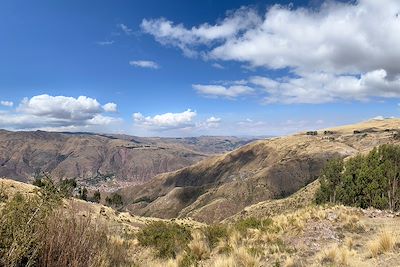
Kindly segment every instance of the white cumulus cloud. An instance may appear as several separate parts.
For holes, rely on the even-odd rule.
[[[171,113],[171,112],[153,116],[153,117],[149,116],[145,116],[140,113],[134,113],[133,118],[136,125],[147,127],[151,128],[155,130],[165,130],[185,128],[192,127],[194,126],[193,119],[196,117],[197,113],[188,108],[186,111],[179,113]]]
[[[103,106],[104,111],[109,112],[117,112],[117,104],[116,104],[112,102],[108,103],[104,105]]]
[[[254,10],[242,8],[231,14],[222,21],[214,25],[212,25],[205,23],[190,29],[186,28],[183,24],[175,24],[171,21],[162,18],[158,19],[144,19],[141,24],[141,27],[143,31],[152,35],[161,43],[175,46],[179,48],[188,56],[195,56],[199,53],[194,48],[196,45],[207,44],[231,38],[247,28],[252,27],[260,23],[260,19]]]
[[[163,18],[142,20],[142,29],[153,36],[159,43],[178,47],[186,55],[200,55],[205,59],[241,62],[245,67],[271,69],[288,69],[286,77],[264,77],[264,85],[250,77],[256,84],[264,88],[265,103],[322,103],[343,100],[367,100],[377,98],[395,98],[400,97],[400,37],[400,0],[361,0],[348,2],[326,1],[318,8],[311,8],[274,5],[261,14],[250,8],[242,8],[235,12],[228,13],[226,17],[214,24],[205,23],[190,28]],[[195,90],[209,92],[210,94],[232,96],[228,89],[220,86],[196,87]]]
[[[90,127],[102,126],[106,126],[111,124],[120,122],[122,119],[102,115],[106,108],[105,107],[111,108],[110,103],[103,106],[95,99],[85,96],[80,96],[76,98],[64,96],[52,96],[44,94],[28,98],[24,98],[15,110],[0,113],[0,127],[11,129],[62,129],[71,128],[82,129]]]
[[[219,126],[222,120],[221,118],[215,117],[213,116],[206,119],[205,126],[208,128],[215,128]]]

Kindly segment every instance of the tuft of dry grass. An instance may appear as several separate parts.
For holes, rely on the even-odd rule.
[[[236,264],[234,258],[231,256],[223,255],[219,255],[213,262],[211,266],[212,267],[236,267]]]
[[[127,252],[129,245],[125,240],[117,236],[111,236],[107,226],[100,222],[93,220],[90,213],[84,216],[78,215],[76,211],[66,210],[68,211],[56,211],[53,217],[48,222],[45,229],[41,235],[41,239],[43,243],[42,253],[40,254],[39,261],[40,266],[112,266],[130,266],[133,262],[130,261]]]
[[[237,247],[233,249],[231,253],[228,255],[223,255],[219,254],[218,256],[213,259],[212,267],[257,267],[261,266],[260,258],[250,254],[246,248],[242,246],[241,247]]]
[[[294,258],[288,257],[285,261],[283,265],[285,267],[296,267],[297,265],[293,259]]]
[[[351,237],[347,237],[344,241],[345,247],[346,245],[348,249],[351,250],[353,249],[354,245],[354,241]]]
[[[191,252],[196,258],[198,260],[204,259],[208,257],[210,253],[210,249],[208,245],[208,243],[205,236],[201,231],[197,230],[192,232],[192,239],[188,246]]]
[[[323,250],[322,255],[320,260],[322,264],[332,264],[340,266],[349,266],[351,253],[349,249],[345,247],[340,247],[336,245],[324,251]]]
[[[251,255],[245,247],[239,247],[234,250],[232,254],[234,256],[235,262],[236,262],[238,266],[249,267],[255,267],[260,266],[260,260],[258,257]]]
[[[395,245],[396,241],[394,237],[387,230],[383,230],[375,240],[371,241],[368,245],[368,249],[371,257],[375,257],[379,255],[380,254],[386,253],[392,251]]]

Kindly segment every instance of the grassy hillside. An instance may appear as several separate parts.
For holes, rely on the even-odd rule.
[[[26,239],[31,240],[38,238],[46,245],[39,250],[37,261],[52,266],[175,266],[179,267],[192,266],[231,267],[288,266],[397,266],[400,259],[400,214],[370,209],[366,210],[341,206],[314,206],[311,202],[317,183],[313,184],[286,199],[268,201],[246,208],[246,212],[217,225],[207,225],[188,220],[164,220],[132,216],[126,213],[120,213],[104,206],[73,199],[64,199],[59,207],[44,220],[46,236],[42,237],[38,224],[38,217],[28,222],[36,228],[26,228],[23,217],[19,216],[13,227],[14,232],[29,229],[20,241],[14,234],[14,250],[21,252],[22,257],[26,252],[19,247]],[[35,187],[14,181],[0,179],[0,220],[5,223],[5,218],[9,218],[10,203],[16,203],[14,199],[19,193],[27,197],[37,194]],[[0,262],[6,266],[13,266],[10,257],[2,256]],[[8,247],[0,246],[0,256]],[[302,201],[301,205],[293,208],[292,204]],[[4,236],[4,228],[0,227],[0,235]],[[18,215],[18,209],[11,209],[14,214]],[[278,206],[279,210],[271,210]]]
[[[191,217],[197,220],[207,222],[217,222],[235,214],[247,206],[266,200],[283,198],[290,195],[306,185],[316,180],[327,160],[336,157],[345,158],[360,153],[364,153],[381,144],[399,143],[400,120],[396,119],[370,121],[354,125],[322,130],[318,131],[316,135],[308,133],[301,133],[290,136],[257,141],[221,156],[206,159],[192,166],[173,172],[160,175],[144,185],[124,188],[120,192],[124,197],[127,209],[137,215],[166,218],[181,217]]]

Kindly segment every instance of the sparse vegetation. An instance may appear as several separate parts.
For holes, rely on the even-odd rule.
[[[127,254],[127,244],[125,240],[121,242],[113,238],[106,225],[100,223],[92,220],[89,213],[85,217],[77,215],[77,211],[61,211],[57,210],[47,222],[45,231],[41,233],[40,237],[42,244],[42,248],[38,258],[38,262],[39,266],[130,266],[132,263]]]
[[[348,248],[342,246],[340,247],[336,245],[322,252],[321,261],[322,264],[332,264],[335,266],[349,266],[349,260],[351,253]]]
[[[84,216],[78,215],[78,211],[65,210],[62,205],[62,195],[49,178],[41,179],[41,188],[28,195],[22,194],[18,192],[1,207],[0,212],[0,266],[99,266],[132,266],[133,263],[127,255],[128,246],[125,241],[119,243],[114,241],[113,236],[106,226],[92,219],[90,213]]]

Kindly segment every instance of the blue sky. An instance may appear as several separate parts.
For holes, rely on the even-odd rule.
[[[355,122],[379,116],[387,117],[398,116],[398,99],[400,95],[400,39],[395,33],[400,27],[398,16],[400,5],[396,0],[347,2],[329,1],[162,1],[35,1],[2,0],[0,4],[0,128],[16,130],[34,130],[120,132],[135,135],[170,136],[220,135],[276,135]]]

